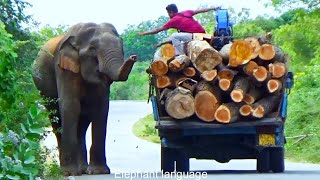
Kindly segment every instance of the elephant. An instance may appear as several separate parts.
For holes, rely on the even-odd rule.
[[[109,174],[110,170],[106,162],[105,149],[107,119],[109,110],[110,90],[110,85],[115,81],[126,81],[137,59],[136,55],[132,55],[124,61],[123,42],[114,26],[109,23],[79,23],[72,26],[64,35],[53,38],[46,42],[41,48],[32,66],[32,76],[34,84],[44,99],[46,109],[50,112],[51,125],[57,140],[61,170],[65,176],[86,174]],[[92,122],[92,144],[90,148],[90,160],[88,163],[85,137],[87,129]]]

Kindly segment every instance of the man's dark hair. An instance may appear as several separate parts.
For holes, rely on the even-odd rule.
[[[178,9],[176,5],[174,4],[169,4],[166,8],[167,12],[171,12],[176,13],[178,12]]]

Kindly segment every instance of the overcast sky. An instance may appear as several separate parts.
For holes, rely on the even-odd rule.
[[[137,24],[143,21],[156,19],[162,15],[167,16],[165,8],[168,4],[175,3],[178,7],[179,11],[190,9],[196,9],[201,5],[209,5],[207,6],[218,5],[224,7],[231,7],[237,10],[244,8],[249,8],[252,16],[267,14],[272,12],[272,9],[266,9],[263,5],[263,3],[258,0],[222,0],[218,1],[208,0],[25,0],[33,5],[33,7],[28,9],[27,13],[34,16],[34,19],[43,26],[47,24],[53,27],[60,25],[72,25],[79,22],[94,22],[98,23],[103,22],[108,22],[113,24],[121,34],[128,24]]]

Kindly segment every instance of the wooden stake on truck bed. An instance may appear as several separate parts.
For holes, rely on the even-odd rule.
[[[187,48],[188,53],[192,63],[195,68],[201,73],[208,70],[213,70],[216,66],[222,62],[222,59],[220,55],[217,50],[216,50],[206,41],[194,40],[190,42],[189,41]]]

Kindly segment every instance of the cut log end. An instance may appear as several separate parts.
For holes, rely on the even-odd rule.
[[[217,70],[213,69],[215,70],[205,71],[201,74],[201,77],[206,81],[211,82],[212,81],[216,78],[217,74]]]
[[[231,95],[232,100],[235,102],[241,102],[243,100],[244,96],[244,94],[242,90],[240,89],[236,89],[238,90],[233,90],[230,95]]]
[[[252,113],[253,116],[257,118],[263,118],[265,114],[265,111],[263,106],[258,106],[257,109],[256,107]]]
[[[272,79],[268,81],[267,86],[269,92],[272,93],[279,91],[282,87],[281,82],[279,80],[275,79]]]
[[[219,86],[221,90],[226,91],[228,91],[229,90],[231,85],[231,81],[227,79],[221,79],[219,82]]]
[[[175,49],[172,44],[166,43],[168,44],[163,44],[165,45],[161,46],[161,51],[160,51],[163,58],[166,58],[164,59],[168,60],[175,56]]]
[[[253,111],[253,108],[249,105],[243,105],[240,109],[239,111],[242,116],[246,116],[246,117],[251,115]]]
[[[230,50],[229,61],[228,65],[234,67],[236,67],[240,65],[248,63],[251,59],[252,53],[254,51],[253,48],[249,42],[242,40],[236,40],[232,45]]]
[[[265,67],[261,66],[259,66],[253,70],[253,75],[257,81],[262,82],[266,80],[268,76],[268,71]]]
[[[236,73],[233,71],[229,69],[224,69],[220,71],[219,70],[218,77],[220,79],[225,79],[232,80],[234,77]]]
[[[195,97],[195,112],[197,116],[200,119],[206,122],[211,122],[215,120],[215,118],[214,114],[216,110],[219,106],[220,105],[217,99],[211,92],[207,91],[201,91],[197,93]]]
[[[270,60],[274,57],[276,52],[273,46],[274,45],[268,44],[263,44],[261,47],[260,54],[259,52],[259,57],[264,60]]]
[[[253,104],[255,100],[252,96],[246,94],[243,99],[243,101],[247,104]]]
[[[188,67],[183,70],[183,74],[188,77],[194,77],[196,75],[196,71],[195,68],[191,67]]]
[[[272,75],[275,78],[279,78],[285,75],[286,71],[286,67],[284,63],[276,63],[272,64],[269,64],[269,71]]]
[[[159,88],[164,88],[169,86],[170,85],[171,85],[170,79],[169,77],[165,75],[166,76],[158,76],[156,79],[156,86]]]
[[[165,108],[168,115],[176,119],[183,119],[192,116],[194,113],[194,99],[190,92],[190,91],[187,90],[182,88],[176,88],[176,89],[168,94],[167,93],[167,98],[165,104]]]
[[[222,105],[216,110],[215,115],[215,117],[218,122],[225,123],[229,123],[231,119],[231,113],[230,111],[226,106]]]
[[[165,75],[168,71],[168,65],[163,61],[156,61],[152,63],[151,66],[151,70],[152,74],[159,76],[161,76]]]

